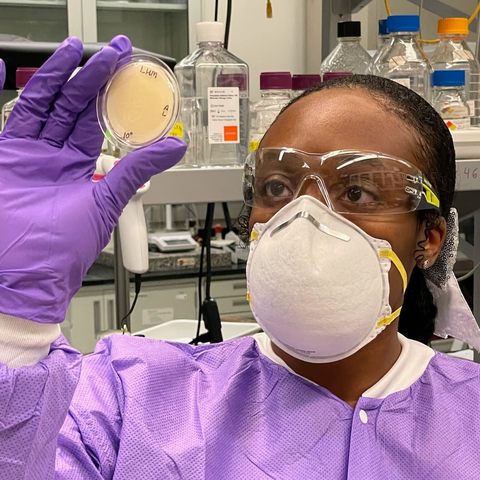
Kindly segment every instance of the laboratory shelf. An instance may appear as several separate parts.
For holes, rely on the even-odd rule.
[[[150,190],[144,195],[144,204],[195,203],[243,201],[242,184],[243,167],[216,167],[212,168],[174,168],[152,178]],[[457,156],[457,169],[456,188],[458,192],[480,191],[480,129],[453,133]]]
[[[97,0],[97,9],[109,10],[152,11],[161,11],[165,12],[170,11],[182,11],[187,10],[187,3],[161,3],[139,2],[119,1]]]
[[[242,184],[243,167],[224,168],[223,167],[202,169],[184,168],[172,169],[152,178],[150,188],[143,200],[144,204],[164,204],[221,202],[238,201],[243,201]],[[457,160],[457,172],[456,187],[457,191],[480,191],[480,158],[478,159],[463,159]]]
[[[35,7],[66,8],[67,4],[67,0],[0,0],[0,6],[28,7]]]
[[[152,178],[150,188],[143,198],[143,204],[192,203],[243,201],[242,184],[243,167],[213,167],[211,168],[174,168]]]

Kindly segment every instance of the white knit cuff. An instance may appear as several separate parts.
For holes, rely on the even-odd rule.
[[[6,315],[0,314],[0,363],[6,364],[10,368],[16,368],[33,365],[44,359],[48,356],[50,350],[50,346],[59,336],[61,332],[59,324],[42,324],[35,322]]]

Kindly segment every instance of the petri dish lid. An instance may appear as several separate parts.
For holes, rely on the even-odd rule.
[[[122,149],[131,150],[151,144],[169,135],[177,120],[180,100],[178,83],[173,73],[166,64],[154,56],[146,55],[133,55],[119,62],[116,70],[97,97],[97,115],[101,129],[110,142]]]

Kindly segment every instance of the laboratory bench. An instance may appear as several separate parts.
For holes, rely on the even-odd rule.
[[[198,319],[198,269],[186,269],[166,272],[151,272],[142,276],[142,289],[134,311],[131,317],[131,329],[132,333],[175,319]],[[82,287],[72,300],[65,321],[62,325],[62,331],[72,345],[85,354],[93,351],[99,335],[116,327],[114,280],[114,270],[95,263],[87,274]],[[246,284],[245,264],[234,265],[212,268],[212,277],[211,294],[217,301],[222,321],[248,321],[253,319],[249,304],[246,298],[247,289]],[[134,288],[131,282],[131,303],[134,298]],[[202,285],[205,293],[205,278]]]
[[[114,283],[114,269],[101,265],[95,263],[89,270],[83,282],[82,286],[87,287],[99,285],[106,285]],[[152,281],[161,281],[184,279],[198,279],[198,269],[184,269],[180,270],[173,270],[165,272],[148,272],[142,276],[142,283],[145,284]],[[246,263],[240,264],[232,264],[228,266],[212,268],[212,275],[216,280],[220,277],[235,275],[245,278]],[[131,282],[133,282],[134,277],[132,273],[131,278]]]

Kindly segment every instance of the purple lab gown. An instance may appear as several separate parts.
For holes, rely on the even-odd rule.
[[[99,342],[94,354],[83,358],[61,338],[53,344],[49,357],[35,366],[11,370],[0,366],[0,476],[1,480],[72,479],[158,480],[179,479],[197,480],[308,479],[416,479],[480,479],[480,365],[435,354],[422,376],[411,387],[382,399],[360,398],[355,410],[324,389],[298,377],[261,354],[253,338],[245,338],[200,348],[134,337],[113,336]]]

